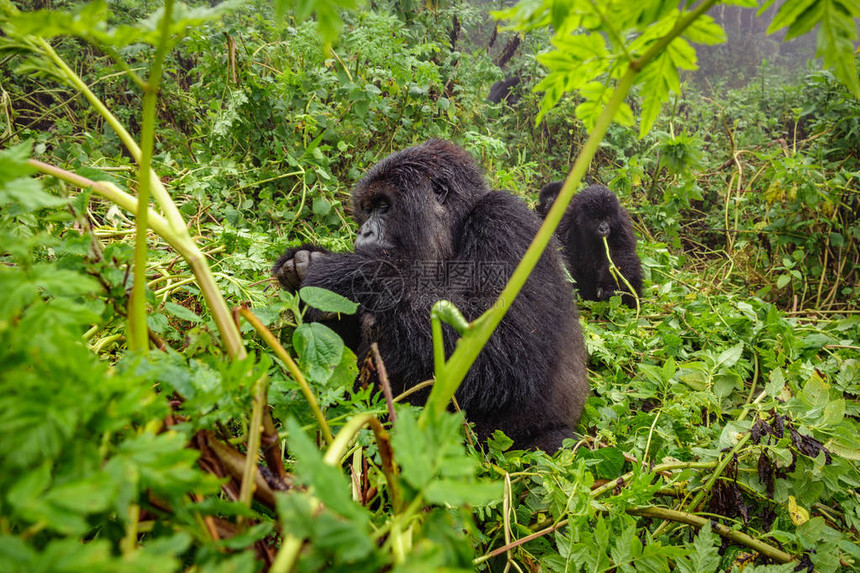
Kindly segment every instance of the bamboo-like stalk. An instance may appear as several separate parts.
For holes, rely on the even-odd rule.
[[[246,306],[238,307],[238,313],[253,326],[257,332],[270,347],[286,366],[289,373],[297,383],[322,431],[326,443],[331,445],[334,439],[326,419],[306,379],[296,363],[270,330],[264,326],[260,320]]]
[[[217,285],[203,254],[188,234],[184,227],[178,232],[172,228],[166,219],[150,208],[148,212],[149,227],[181,254],[191,268],[197,279],[202,292],[221,334],[229,355],[234,358],[243,359],[247,354],[239,332],[220,290]],[[99,195],[132,212],[137,212],[138,200],[108,182],[96,182],[81,176],[40,161],[32,159],[28,162],[40,172],[54,177],[84,189],[91,189]]]
[[[267,402],[268,376],[264,374],[258,379],[254,385],[256,389],[248,431],[247,449],[240,488],[239,502],[250,508],[252,500],[255,475],[257,471],[257,459],[260,448],[263,414]],[[246,519],[240,515],[236,523],[240,529],[244,529]]]
[[[163,9],[159,40],[150,70],[150,75],[144,86],[144,90],[141,132],[141,153],[139,161],[138,182],[138,208],[136,212],[135,230],[133,289],[129,300],[129,348],[133,351],[148,351],[146,298],[147,232],[148,206],[152,179],[151,172],[156,116],[156,107],[163,67],[163,62],[168,50],[169,31],[174,0],[165,0]]]

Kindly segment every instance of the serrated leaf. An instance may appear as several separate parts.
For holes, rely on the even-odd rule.
[[[824,0],[817,39],[817,47],[816,56],[822,58],[825,65],[833,70],[834,74],[842,84],[846,86],[856,98],[860,98],[860,81],[855,63],[854,44],[857,38],[857,31],[856,22],[852,15],[842,10],[840,4],[831,0]]]
[[[711,524],[709,521],[699,532],[696,536],[692,544],[694,552],[685,556],[681,559],[677,560],[676,565],[680,573],[713,573],[717,571],[721,561],[719,553],[720,544],[718,535],[711,532]]]
[[[714,45],[726,42],[726,35],[722,27],[710,16],[706,14],[696,19],[684,32],[684,36],[694,43],[706,45]]]
[[[308,305],[326,313],[334,313],[351,315],[357,311],[359,305],[343,296],[323,288],[309,286],[303,287],[299,290],[300,298]]]
[[[820,1],[818,0],[795,0],[790,2],[786,2],[781,5],[778,10],[766,32],[767,34],[771,34],[787,26],[791,25],[805,12],[812,6]]]
[[[336,333],[326,326],[318,323],[304,323],[297,328],[293,334],[292,340],[293,346],[298,352],[302,369],[311,380],[319,384],[325,384],[332,375],[335,369],[340,363],[344,347],[343,341]]]

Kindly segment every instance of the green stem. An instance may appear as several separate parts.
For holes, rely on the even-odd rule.
[[[230,357],[242,359],[247,355],[237,326],[217,285],[203,254],[189,236],[184,226],[178,230],[174,229],[165,218],[150,209],[148,215],[149,226],[184,258],[197,278],[199,285],[221,334]],[[30,159],[29,163],[38,171],[84,189],[91,189],[96,193],[133,213],[138,211],[138,202],[136,198],[122,191],[109,182],[97,182],[37,160]]]
[[[382,465],[381,469],[386,478],[393,507],[395,512],[401,512],[403,504],[402,493],[397,478],[398,471],[392,456],[392,450],[389,435],[375,415],[366,413],[357,415],[348,421],[342,428],[324,456],[324,462],[331,466],[339,465],[342,457],[346,454],[350,444],[360,430],[366,425],[370,426],[376,440]]]
[[[138,210],[136,211],[133,286],[129,302],[129,348],[133,351],[144,351],[148,349],[146,298],[146,282],[147,248],[146,238],[148,230],[147,219],[152,177],[151,172],[155,127],[157,119],[156,108],[164,61],[168,48],[169,30],[174,0],[165,0],[160,28],[160,36],[147,81],[144,85],[143,105],[141,131],[141,153],[139,161],[138,184]]]
[[[252,500],[255,475],[257,468],[257,460],[260,447],[264,408],[267,402],[268,378],[265,374],[257,380],[255,385],[256,389],[252,410],[250,425],[248,429],[248,443],[240,490],[239,502],[250,508]],[[241,515],[237,522],[240,530],[244,529],[245,518]]]
[[[710,522],[714,532],[736,543],[748,547],[761,554],[781,563],[787,563],[795,561],[794,556],[756,539],[744,533],[732,529],[726,526],[703,517],[679,511],[654,507],[634,507],[627,509],[627,513],[638,516],[667,520],[690,525],[700,528]]]
[[[453,303],[446,300],[436,301],[431,310],[431,321],[434,351],[434,366],[438,383],[440,379],[439,373],[446,367],[442,322],[449,324],[462,336],[471,329],[471,325]],[[432,392],[419,419],[419,424],[426,424],[429,415],[438,415],[447,408],[448,403],[459,385],[459,381],[455,381],[448,377],[443,377],[444,383],[450,385],[437,391]]]
[[[607,259],[609,263],[609,270],[618,285],[619,280],[624,284],[628,291],[635,298],[637,313],[637,321],[641,311],[640,300],[638,294],[627,279],[621,272],[619,268],[615,264],[611,257],[607,239],[604,235],[602,239]]]
[[[264,326],[260,320],[247,308],[242,305],[237,312],[250,323],[261,337],[274,351],[277,356],[285,365],[290,374],[297,383],[307,402],[323,434],[324,439],[328,445],[332,444],[334,439],[329,426],[321,409],[306,379],[296,363],[270,330]]]
[[[105,121],[113,129],[136,162],[140,163],[142,154],[141,150],[137,143],[121,123],[89,88],[85,82],[60,58],[47,41],[40,37],[35,37],[35,41],[43,51],[49,60],[56,66],[63,77],[76,89],[81,93]],[[150,171],[150,188],[155,199],[173,229],[177,231],[186,228],[185,221],[156,174]]]

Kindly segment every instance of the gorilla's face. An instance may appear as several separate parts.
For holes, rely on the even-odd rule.
[[[355,243],[355,251],[380,250],[398,257],[420,260],[439,260],[451,257],[454,251],[454,238],[458,235],[460,224],[480,197],[488,191],[482,175],[466,152],[448,142],[432,140],[424,144],[393,154],[374,166],[353,190],[354,217],[360,226]]]
[[[356,250],[376,248],[383,249],[388,249],[392,247],[391,236],[393,230],[388,223],[388,219],[392,206],[392,198],[383,192],[370,195],[357,202],[359,208],[354,215],[360,225],[354,245]]]
[[[596,239],[608,238],[617,226],[622,209],[615,194],[605,187],[597,185],[593,185],[578,194],[574,200],[574,210],[576,214],[577,226],[586,238],[590,237]]]

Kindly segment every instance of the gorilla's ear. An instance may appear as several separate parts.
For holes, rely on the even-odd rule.
[[[440,204],[444,204],[450,191],[449,182],[445,179],[435,178],[431,176],[431,183],[433,191],[437,199]]]

